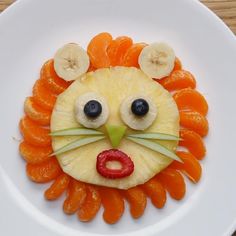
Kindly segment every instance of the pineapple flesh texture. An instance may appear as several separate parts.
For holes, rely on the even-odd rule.
[[[129,96],[136,95],[144,95],[150,98],[157,107],[157,118],[149,128],[143,132],[157,132],[170,134],[179,136],[179,113],[176,105],[170,93],[161,86],[146,75],[139,69],[127,67],[114,67],[110,68],[100,69],[94,72],[90,72],[79,78],[64,92],[58,96],[53,112],[51,120],[51,131],[77,127],[82,127],[76,120],[74,113],[74,106],[76,98],[85,93],[90,92],[96,92],[105,98],[109,106],[110,114],[106,124],[111,125],[125,125],[121,120],[119,111],[121,102]],[[170,164],[172,160],[165,156],[140,145],[123,138],[118,148],[129,156],[132,160],[134,164],[134,171],[130,176],[118,179],[111,179],[105,178],[98,173],[96,169],[96,161],[99,153],[112,148],[108,136],[105,139],[67,152],[63,154],[58,155],[57,158],[64,172],[76,179],[88,183],[98,185],[123,189],[127,189],[146,182]],[[52,143],[54,151],[74,140],[79,137],[70,137],[52,137]],[[175,141],[158,141],[163,145],[174,152],[178,143]],[[127,129],[127,133],[141,133],[141,131],[132,131],[126,124]],[[99,129],[105,132],[104,126]]]

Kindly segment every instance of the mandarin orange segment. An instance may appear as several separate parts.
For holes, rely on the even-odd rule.
[[[135,43],[128,49],[124,56],[123,62],[121,64],[122,66],[131,67],[135,67],[139,68],[138,59],[141,52],[144,47],[148,45],[144,43]]]
[[[34,121],[41,125],[45,125],[45,126],[50,124],[51,112],[51,111],[46,110],[41,107],[36,103],[32,97],[27,97],[24,103],[24,111],[26,115]]]
[[[166,202],[166,191],[164,187],[162,185],[157,179],[153,178],[152,178],[144,184],[143,183],[142,187],[147,195],[150,197],[152,202],[154,206],[160,209],[161,208],[163,208]]]
[[[33,88],[33,98],[35,102],[43,108],[49,110],[50,112],[53,108],[56,101],[56,96],[49,90],[45,87],[44,82],[42,79],[38,79],[40,80],[37,80]]]
[[[42,147],[47,147],[51,145],[51,138],[49,135],[49,129],[43,128],[38,125],[28,117],[26,116],[20,120],[20,125],[19,123],[20,130],[26,142],[35,146]]]
[[[107,53],[107,49],[110,44],[112,41],[112,36],[108,33],[104,32],[97,35],[91,40],[87,48],[87,51],[90,58],[90,61],[95,68],[105,68],[110,66],[110,62],[109,57]]]
[[[202,139],[200,135],[195,132],[191,130],[182,129],[181,131],[180,129],[180,138],[183,139],[179,141],[179,146],[182,146],[188,149],[196,158],[200,160],[203,159],[206,153],[206,148]]]
[[[172,198],[176,200],[180,200],[184,197],[186,189],[185,182],[183,177],[179,172],[174,169],[168,168],[167,168],[163,170],[157,175],[157,178],[166,189],[169,193]]]
[[[124,201],[122,196],[117,189],[114,189],[106,187],[100,187],[99,189],[100,195],[101,193],[102,204],[104,208],[103,217],[106,223],[110,224],[114,224],[115,223],[120,219],[123,214],[124,210]]]
[[[206,118],[204,116],[197,112],[191,111],[180,111],[180,125],[186,128],[194,131],[203,137],[207,135],[209,127],[208,126],[208,122]]]
[[[117,37],[114,41],[113,39],[109,46],[107,50],[108,55],[110,60],[111,66],[117,66],[121,65],[122,62],[125,54],[127,50],[131,47],[133,43],[132,39],[126,36],[119,36],[121,37]]]
[[[175,59],[175,62],[173,71],[177,70],[181,70],[182,68],[182,64],[179,58],[177,56]]]
[[[176,154],[180,157],[183,162],[184,163],[176,162],[178,161],[173,161],[169,167],[175,169],[182,171],[192,182],[196,183],[200,180],[202,171],[201,166],[198,161],[191,153],[180,151],[179,150]]]
[[[42,80],[43,81],[46,88],[52,92],[56,94],[59,94],[63,92],[71,83],[72,82],[68,82],[58,76],[55,71],[54,66],[54,61],[53,59],[49,59],[42,67],[40,75]]]
[[[45,147],[39,147],[33,146],[24,141],[20,143],[19,148],[19,152],[26,162],[33,164],[38,164],[48,160],[52,158],[48,156],[53,152],[51,146]]]
[[[51,159],[42,163],[38,164],[32,164],[28,163],[26,166],[26,172],[29,178],[33,181],[39,183],[45,183],[50,181],[54,179],[62,173],[62,171],[56,159],[57,158],[51,157]]]
[[[96,215],[100,208],[101,204],[101,197],[97,188],[91,185],[88,185],[86,189],[87,193],[86,199],[85,200],[81,207],[79,209],[77,214],[80,221],[87,222],[92,220]]]
[[[88,69],[88,72],[95,71],[96,69],[92,64],[91,62],[90,65]]]
[[[68,186],[70,181],[70,177],[66,174],[64,173],[60,175],[59,175],[52,184],[45,192],[44,195],[47,200],[55,200],[61,196],[64,193]]]
[[[196,81],[194,77],[190,72],[183,70],[174,70],[169,76],[159,80],[155,80],[158,82],[166,89],[169,91],[180,90],[178,89],[189,88],[193,88],[193,90],[196,86]]]
[[[122,191],[123,194],[125,198],[126,198],[130,205],[130,212],[133,218],[137,219],[138,218],[142,216],[146,207],[147,199],[146,200],[146,195],[143,190],[139,187],[134,187],[127,190]]]
[[[64,212],[67,214],[73,214],[81,207],[84,202],[86,198],[86,186],[85,184],[74,179],[70,179],[72,180],[70,181],[67,193],[68,193],[67,197],[64,202],[63,207]]]
[[[193,89],[189,88],[185,88],[185,89],[180,90],[173,95],[173,97],[179,109],[182,110],[186,109],[187,110],[191,110],[196,111],[200,113],[205,116],[207,114],[208,110],[208,106],[207,102],[203,96],[197,91]]]

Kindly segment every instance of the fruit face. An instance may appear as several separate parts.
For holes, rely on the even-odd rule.
[[[83,127],[76,117],[75,112],[75,104],[78,99],[86,94],[96,94],[97,101],[102,98],[106,101],[109,111],[108,117],[105,123],[95,129],[101,131],[106,135],[105,138],[93,143],[88,144],[58,155],[57,158],[64,172],[76,179],[85,182],[105,186],[123,189],[127,189],[146,182],[172,162],[170,158],[139,144],[131,141],[126,138],[128,134],[143,133],[163,133],[178,136],[179,132],[179,115],[177,107],[170,93],[161,86],[146,75],[141,70],[134,68],[118,67],[101,69],[89,73],[78,79],[64,92],[58,96],[52,115],[51,122],[51,132],[70,128]],[[121,117],[121,105],[128,97],[135,97],[140,98],[140,95],[155,107],[158,113],[154,120],[149,127],[140,131],[136,131],[128,126]],[[96,168],[98,155],[104,151],[113,149],[114,142],[117,149],[125,154],[130,158],[134,165],[134,170],[129,176],[117,179],[110,179],[99,174]],[[54,152],[60,148],[80,138],[82,139],[85,137],[73,136],[52,136],[52,143]],[[171,151],[175,151],[178,141],[173,140],[157,141]],[[118,127],[126,127],[125,134],[119,135],[114,133],[119,131]],[[112,170],[116,168],[117,163],[111,161],[109,166]],[[107,135],[106,127],[114,127],[112,132],[110,128],[110,135]],[[146,115],[138,118],[145,121]],[[132,122],[132,118],[128,123]],[[113,146],[111,140],[113,138]]]

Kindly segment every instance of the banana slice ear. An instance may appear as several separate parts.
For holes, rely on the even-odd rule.
[[[54,67],[57,74],[60,77],[67,81],[75,80],[77,78],[86,72],[87,72],[90,63],[88,54],[87,53],[84,49],[77,44],[73,43],[69,43],[60,48],[56,53],[54,57]]]
[[[172,71],[174,67],[175,58],[175,54],[173,49],[168,45],[165,43],[154,43],[145,47],[141,52],[138,60],[141,70],[151,78],[160,79],[169,75]]]

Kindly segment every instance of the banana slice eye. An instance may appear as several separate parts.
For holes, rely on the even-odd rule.
[[[107,103],[105,99],[99,95],[93,92],[92,92],[81,95],[77,98],[75,102],[75,117],[78,123],[88,128],[97,128],[105,124],[109,116],[109,109]]]
[[[120,114],[123,121],[125,123],[131,128],[135,130],[144,130],[148,128],[153,123],[156,118],[157,114],[157,108],[153,102],[149,98],[142,96],[136,95],[138,96],[132,96],[125,99],[122,103],[120,107]]]

